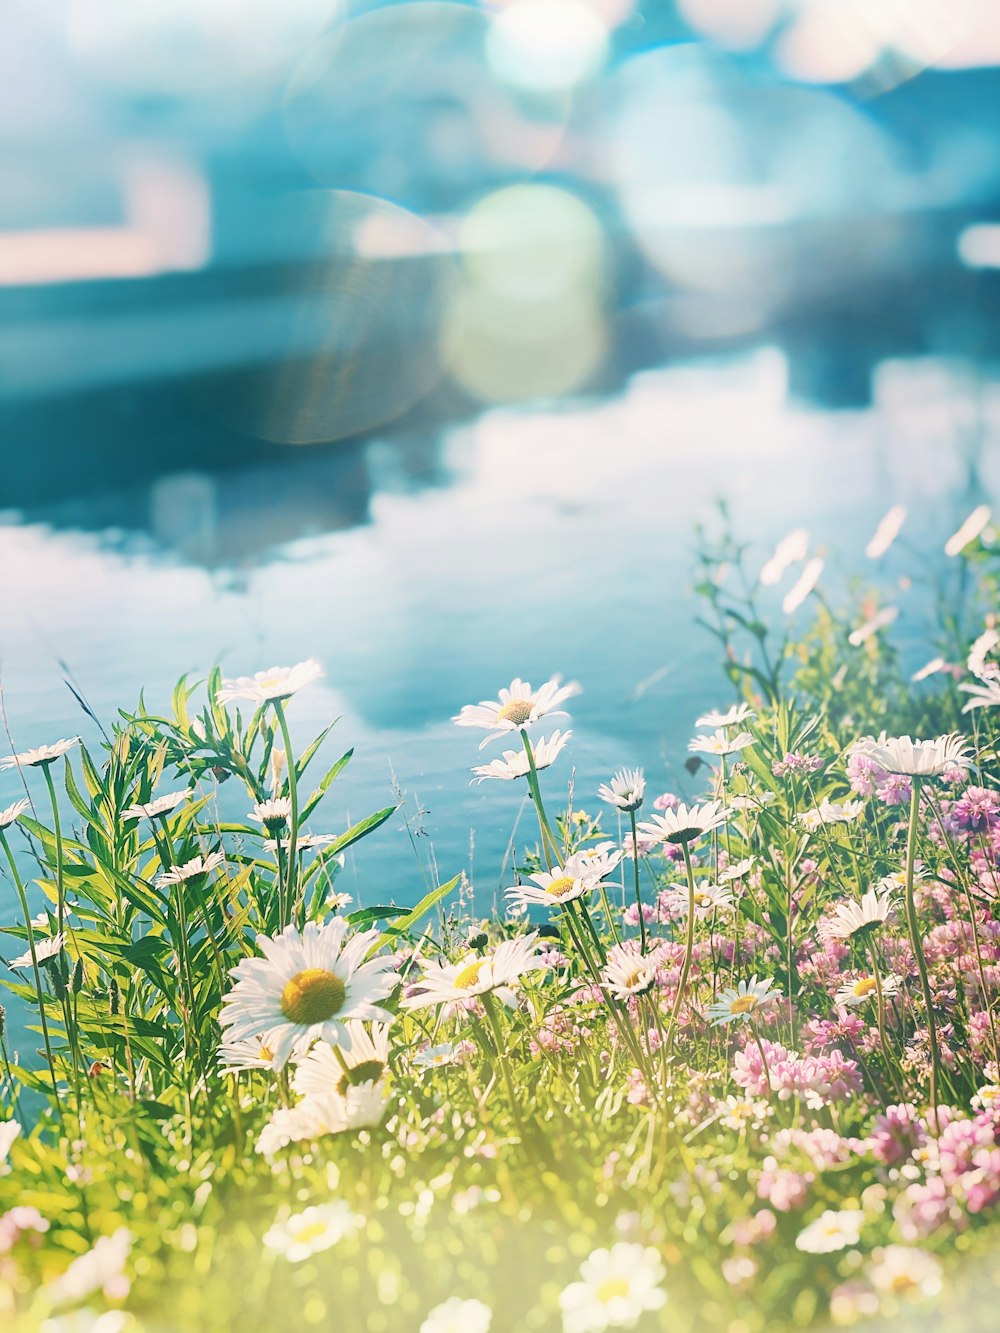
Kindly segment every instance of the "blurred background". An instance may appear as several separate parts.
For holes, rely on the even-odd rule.
[[[406,795],[405,815],[360,847],[342,886],[361,903],[415,900],[431,876],[472,868],[483,906],[507,880],[498,868],[519,808],[520,784],[468,785],[477,739],[447,719],[512,679],[563,673],[584,684],[563,769],[576,768],[577,804],[594,809],[596,785],[622,763],[644,763],[653,787],[684,790],[686,743],[695,713],[728,697],[712,641],[694,625],[693,528],[722,496],[760,558],[791,528],[807,527],[831,588],[858,573],[894,584],[901,616],[892,631],[916,667],[932,655],[919,595],[906,585],[972,508],[997,501],[1000,331],[1000,3],[992,0],[508,0],[494,4],[312,0],[6,0],[0,11],[0,669],[10,741],[18,750],[94,728],[64,684],[68,676],[105,723],[139,696],[162,708],[177,677],[219,661],[230,675],[318,656],[328,676],[291,706],[302,742],[333,714],[357,757],[316,832]],[[863,552],[880,516],[898,502],[910,511],[901,541],[876,565]],[[17,774],[1,774],[0,805],[21,794]]]

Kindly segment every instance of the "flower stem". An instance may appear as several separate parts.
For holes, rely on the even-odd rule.
[[[694,871],[688,843],[684,841],[682,845],[688,886],[688,899],[687,926],[684,957],[668,1031],[672,1039],[673,1038],[690,970],[693,952],[695,919],[695,890]]]
[[[56,847],[57,907],[57,933],[62,933],[64,929],[65,903],[63,860],[63,852],[60,817],[54,784],[51,774],[51,763],[45,763],[42,767],[50,798],[53,815],[53,825]]]
[[[520,733],[530,769],[527,775],[529,788],[538,819],[543,853],[547,869],[550,873],[553,865],[561,862],[561,853],[544,810],[533,751],[526,729],[522,728]]]
[[[644,956],[647,949],[647,940],[640,884],[639,855],[638,849],[636,813],[634,808],[629,811],[631,827],[635,893],[639,920],[641,949]]]
[[[281,929],[291,923],[294,912],[298,865],[297,853],[298,819],[297,765],[292,746],[290,734],[282,700],[277,698],[273,702],[274,710],[284,742],[288,772],[289,793],[291,808],[286,886],[287,902],[284,906],[280,923]]]
[[[933,1000],[926,961],[924,956],[914,896],[914,882],[916,847],[919,813],[920,780],[916,774],[912,778],[910,814],[907,843],[907,859],[905,881],[905,904],[907,924],[920,978],[925,1008],[931,1056],[930,1099],[935,1131],[940,1134],[940,1123],[938,1113],[938,1099],[940,1060],[936,1026],[933,1010]]]

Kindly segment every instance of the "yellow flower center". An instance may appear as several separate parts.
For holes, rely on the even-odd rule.
[[[730,1004],[730,1012],[735,1015],[750,1013],[754,1011],[758,1006],[758,1000],[756,996],[751,994],[736,997]]]
[[[874,978],[861,978],[853,985],[853,993],[856,997],[861,998],[865,997],[878,988]]]
[[[711,895],[703,892],[696,892],[694,895],[694,902],[697,907],[705,907],[711,904],[712,900]]]
[[[892,1293],[901,1293],[909,1291],[918,1285],[916,1281],[907,1273],[900,1272],[892,1275],[889,1284],[889,1288]]]
[[[498,711],[498,720],[509,722],[519,727],[526,723],[530,718],[533,706],[531,700],[519,699],[512,699]]]
[[[645,970],[638,966],[626,975],[623,980],[624,987],[631,988],[650,983],[650,979]]]
[[[484,959],[475,959],[460,970],[454,977],[453,985],[456,990],[462,990],[475,985],[478,981],[480,972],[488,960]]]
[[[599,1284],[596,1289],[595,1294],[598,1301],[602,1304],[607,1305],[613,1300],[626,1298],[630,1289],[627,1280],[623,1278],[609,1278]]]
[[[319,1220],[299,1226],[294,1233],[294,1238],[297,1243],[309,1243],[322,1237],[326,1234],[328,1227],[327,1221]]]
[[[342,979],[328,970],[312,968],[298,973],[289,980],[281,992],[280,1007],[282,1012],[289,1021],[296,1024],[307,1025],[324,1022],[340,1011],[346,1000],[346,988]]]
[[[344,1073],[337,1086],[337,1090],[341,1096],[346,1096],[350,1087],[358,1086],[378,1080],[382,1075],[385,1069],[384,1063],[376,1059],[361,1062]]]
[[[551,881],[546,887],[546,892],[550,895],[556,898],[561,898],[566,896],[574,888],[575,880],[569,876],[562,876]]]
[[[259,1051],[259,1059],[269,1063],[273,1061],[274,1055],[273,1051],[268,1046],[261,1044]]]

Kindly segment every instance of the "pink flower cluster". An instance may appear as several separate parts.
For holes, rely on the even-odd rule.
[[[760,1050],[755,1042],[748,1042],[733,1058],[733,1080],[753,1096],[764,1096],[773,1091],[781,1101],[799,1097],[811,1110],[845,1100],[861,1091],[862,1081],[857,1062],[848,1059],[836,1048],[825,1054],[803,1056],[778,1043],[761,1039],[768,1067],[766,1073]]]

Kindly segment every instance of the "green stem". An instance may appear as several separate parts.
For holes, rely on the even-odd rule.
[[[288,901],[280,923],[281,929],[290,923],[294,913],[298,866],[297,848],[298,830],[298,802],[296,762],[282,700],[274,699],[273,705],[285,747],[291,810],[286,888]],[[280,832],[277,838],[280,845]]]
[[[930,1101],[936,1132],[940,1134],[940,1124],[938,1114],[938,1093],[940,1072],[940,1060],[936,1026],[933,1010],[933,1000],[925,957],[923,951],[914,895],[914,878],[919,809],[920,779],[914,774],[911,779],[911,803],[907,843],[907,858],[905,884],[905,904],[907,924],[920,978],[925,1008],[931,1056]]]
[[[524,1128],[520,1107],[514,1085],[507,1052],[493,997],[489,992],[483,992],[482,999],[485,1013],[492,1033],[497,1054],[497,1059],[505,1085],[512,1113],[519,1130],[523,1136]]]
[[[51,763],[45,763],[42,767],[50,798],[53,815],[53,826],[56,845],[57,907],[57,932],[62,933],[64,929],[65,907],[63,860],[63,850],[60,819],[57,799],[53,780],[51,774]]]
[[[547,870],[551,872],[553,864],[561,864],[561,853],[544,810],[533,752],[526,730],[522,728],[520,733],[529,765],[528,780],[529,788],[538,819],[543,852]]]
[[[634,875],[634,885],[639,920],[641,949],[644,956],[647,950],[647,939],[641,894],[636,812],[634,808],[629,811],[631,828]]]
[[[682,843],[688,887],[688,899],[687,926],[684,957],[675,1000],[671,1015],[668,1031],[672,1040],[688,979],[693,952],[695,919],[695,890],[694,871],[688,843]]]

